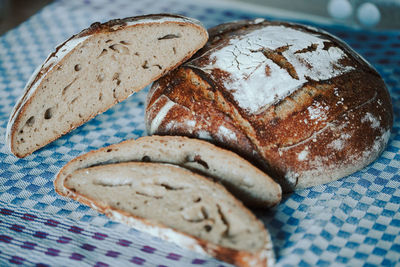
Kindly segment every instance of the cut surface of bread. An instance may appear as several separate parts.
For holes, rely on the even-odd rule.
[[[148,136],[133,140],[129,140],[90,152],[72,160],[60,170],[55,181],[55,188],[58,193],[62,195],[68,195],[63,185],[65,178],[76,170],[110,163],[131,162],[138,162],[142,161],[149,162],[168,163],[180,166],[203,174],[221,183],[232,193],[248,206],[265,207],[273,206],[279,203],[282,195],[280,186],[267,175],[242,158],[230,151],[217,147],[209,142],[185,137],[173,136]]]
[[[76,170],[69,174],[64,181],[63,185],[69,192],[69,196],[108,215],[113,219],[130,225],[186,247],[215,257],[240,266],[266,266],[268,261],[272,261],[273,257],[269,235],[261,222],[222,186],[186,169],[174,165],[157,163],[139,162],[127,162],[102,165]]]
[[[161,14],[114,20],[102,24],[95,23],[89,28],[74,36],[56,48],[55,52],[50,55],[45,62],[32,76],[25,89],[25,93],[16,105],[9,121],[7,132],[8,143],[12,153],[19,157],[23,157],[28,155],[75,128],[141,89],[187,59],[205,44],[208,37],[207,32],[198,21],[180,16]]]

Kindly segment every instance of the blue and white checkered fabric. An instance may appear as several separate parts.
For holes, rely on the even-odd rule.
[[[229,266],[224,263],[179,248],[174,245],[113,222],[80,203],[57,196],[53,188],[53,177],[63,165],[79,154],[130,138],[135,138],[144,135],[144,103],[147,89],[121,103],[70,133],[26,158],[18,159],[9,154],[3,140],[0,144],[0,265],[59,265],[124,266],[128,264],[147,266]],[[278,207],[271,210],[256,211],[271,233],[279,266],[394,266],[400,262],[400,84],[400,32],[379,32],[351,29],[340,26],[323,26],[314,24],[342,38],[372,63],[383,77],[391,93],[395,115],[395,122],[390,141],[386,150],[378,160],[361,171],[337,181],[297,192],[287,196]],[[0,136],[4,137],[7,121],[13,106],[22,93],[24,85],[36,67],[42,63],[55,46],[95,21],[106,21],[110,19],[152,13],[177,13],[199,19],[208,27],[227,21],[264,16],[242,11],[233,4],[225,8],[206,2],[196,3],[179,0],[154,1],[150,0],[119,0],[81,1],[61,0],[49,5],[21,25],[0,37]]]

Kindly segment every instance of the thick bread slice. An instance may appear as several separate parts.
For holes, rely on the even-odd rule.
[[[25,93],[16,105],[11,115],[7,131],[8,144],[12,153],[19,157],[24,157],[28,155],[82,124],[90,119],[143,88],[190,57],[207,42],[208,33],[198,21],[181,16],[160,14],[113,20],[103,24],[95,23],[57,47],[55,52],[50,55],[44,63],[32,76],[25,89]]]
[[[65,196],[68,195],[68,191],[64,188],[63,184],[66,177],[76,170],[104,164],[124,162],[143,161],[175,164],[204,174],[222,183],[230,191],[247,205],[251,206],[266,207],[274,206],[280,202],[281,198],[281,187],[267,175],[242,158],[230,151],[222,149],[208,142],[196,139],[191,139],[186,137],[172,136],[147,136],[134,140],[130,140],[93,151],[74,159],[61,169],[55,180],[55,188],[58,193]]]
[[[210,255],[238,266],[271,266],[273,258],[272,244],[269,235],[261,222],[222,186],[186,169],[173,165],[156,163],[131,162],[104,165],[76,170],[68,175],[62,184],[70,197],[94,208],[115,220],[170,241],[197,252]]]

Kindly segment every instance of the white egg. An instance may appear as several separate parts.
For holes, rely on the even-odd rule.
[[[353,9],[351,3],[347,0],[330,0],[327,7],[328,11],[328,12],[333,18],[338,19],[345,19],[352,15]]]
[[[367,27],[372,27],[379,23],[381,16],[380,12],[376,5],[368,2],[361,4],[357,10],[357,17],[361,24]]]

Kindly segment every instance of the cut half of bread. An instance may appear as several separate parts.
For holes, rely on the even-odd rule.
[[[274,258],[270,236],[260,221],[222,186],[209,180],[204,177],[179,166],[159,163],[139,162],[126,162],[109,164],[79,169],[68,174],[61,185],[68,196],[105,214],[114,220],[124,223],[137,229],[151,234],[197,252],[215,257],[238,266],[272,266]]]
[[[176,15],[158,14],[114,20],[102,24],[95,23],[57,47],[55,52],[49,55],[44,63],[32,76],[26,87],[23,95],[14,108],[8,124],[7,133],[8,144],[12,153],[19,157],[24,157],[28,155],[63,135],[136,92],[140,90],[189,58],[206,43],[208,36],[206,29],[196,20]]]
[[[129,140],[90,152],[74,159],[64,166],[57,175],[55,182],[55,190],[62,195],[67,196],[69,192],[64,186],[64,180],[72,173],[78,170],[111,163],[138,162],[168,163],[180,166],[202,174],[213,179],[222,184],[232,193],[248,206],[259,207],[270,207],[278,204],[281,199],[281,187],[270,177],[236,154],[232,152],[218,147],[206,141],[184,137],[176,136],[148,136],[133,140]]]

